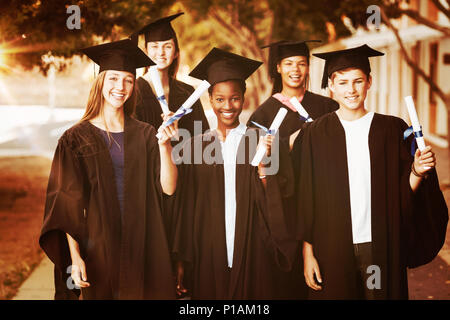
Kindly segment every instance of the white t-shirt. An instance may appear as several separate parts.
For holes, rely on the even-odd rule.
[[[368,138],[371,124],[374,114],[373,112],[369,112],[359,119],[352,121],[348,121],[340,119],[341,123],[345,130],[348,170],[350,195],[353,244],[368,242],[372,242],[371,229],[371,168],[369,146]]]
[[[234,248],[236,213],[236,163],[238,148],[241,140],[246,131],[247,127],[243,124],[239,124],[236,128],[230,130],[224,142],[221,141],[222,156],[224,160],[224,170],[225,192],[225,224],[228,267],[232,267]]]

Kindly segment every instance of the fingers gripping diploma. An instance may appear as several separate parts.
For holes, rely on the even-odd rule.
[[[266,134],[265,136],[261,137],[260,138],[258,148],[258,150],[260,146],[264,147],[266,156],[269,157],[271,156],[271,149],[273,142],[275,138],[274,136],[270,134]],[[258,172],[261,179],[263,179],[263,185],[266,186],[266,183],[264,178],[266,177],[266,173],[265,171],[263,162],[260,162],[258,166]]]
[[[312,289],[317,291],[322,289],[322,279],[318,263],[313,254],[312,245],[304,241],[303,251],[304,265],[304,273],[306,284]]]
[[[274,136],[270,134],[269,134],[264,135],[266,136],[260,137],[259,145],[260,144],[265,148],[266,152],[266,156],[269,157],[271,156],[271,149],[273,142],[275,138]]]
[[[414,158],[414,167],[416,172],[420,175],[424,175],[430,170],[436,166],[436,158],[431,146],[427,146],[426,148],[421,151],[417,148]]]
[[[421,151],[418,149],[416,150],[413,163],[411,167],[410,182],[411,190],[415,192],[418,188],[421,182],[427,175],[429,171],[433,169],[436,165],[436,159],[434,154],[431,149],[431,146],[427,146]]]
[[[166,127],[162,126],[159,127],[158,132],[160,135],[158,142],[159,145],[166,145],[170,142],[172,138],[178,139],[178,121],[179,120],[175,121],[170,125]],[[162,120],[163,118],[163,123],[169,120],[174,114],[175,113],[171,112],[167,114],[161,114]]]
[[[172,147],[171,142],[172,138],[178,139],[178,122],[177,120],[167,126],[163,124],[169,119],[169,118],[173,116],[173,112],[166,115],[162,115],[164,122],[160,127],[157,134],[160,154],[160,161],[161,165],[160,172],[160,180],[163,193],[170,196],[174,194],[176,188],[177,174],[177,169],[171,157],[172,155]]]

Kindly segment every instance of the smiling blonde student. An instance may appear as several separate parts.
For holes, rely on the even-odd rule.
[[[175,299],[175,284],[173,280],[169,250],[161,210],[161,201],[163,194],[171,195],[176,191],[177,169],[171,160],[171,137],[177,134],[176,123],[160,132],[162,137],[157,141],[155,127],[131,118],[135,104],[135,76],[136,68],[152,65],[151,59],[128,39],[82,49],[85,54],[100,66],[100,70],[91,90],[85,114],[79,122],[65,132],[58,142],[51,169],[47,191],[44,220],[39,241],[42,248],[55,265],[56,299],[69,298],[65,291],[81,287],[81,299]],[[61,284],[70,274],[71,279]]]
[[[411,140],[404,141],[403,133],[408,126],[402,119],[368,111],[365,104],[366,95],[372,84],[372,80],[369,57],[384,55],[365,45],[340,51],[314,54],[326,61],[322,83],[322,88],[329,87],[340,107],[338,111],[326,115],[306,126],[293,148],[301,148],[298,214],[301,218],[297,227],[302,233],[304,241],[303,246],[304,272],[306,283],[310,287],[309,299],[408,299],[407,267],[415,267],[430,262],[437,254],[444,242],[448,217],[447,207],[439,186],[435,168],[436,159],[430,147],[411,156],[410,152]]]

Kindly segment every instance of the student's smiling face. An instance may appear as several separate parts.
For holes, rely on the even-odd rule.
[[[156,64],[159,70],[163,70],[168,68],[177,57],[178,53],[176,49],[175,41],[172,39],[164,41],[152,41],[147,43],[147,51],[148,55],[152,61]]]
[[[237,127],[239,124],[239,118],[244,102],[244,93],[242,92],[242,88],[239,82],[234,80],[228,80],[230,81],[220,82],[214,85],[210,97],[211,105],[217,117],[218,123],[218,128],[223,129],[231,129]]]
[[[309,72],[309,67],[307,57],[303,56],[292,56],[282,59],[281,61],[277,66],[277,71],[281,76],[283,87],[298,88],[304,86],[306,78]]]
[[[364,103],[368,90],[371,86],[371,76],[368,77],[361,69],[351,68],[346,69],[334,72],[329,80],[329,87],[333,94],[333,98],[339,103],[340,107],[350,110],[359,110],[360,108],[364,108]]]
[[[102,93],[105,100],[106,107],[121,108],[128,99],[132,94],[134,85],[135,78],[133,74],[129,72],[125,71],[107,70],[106,72],[102,90]]]

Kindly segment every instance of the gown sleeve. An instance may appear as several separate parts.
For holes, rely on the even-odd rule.
[[[411,172],[411,166],[414,159],[410,152],[411,143],[413,138],[411,137],[402,143],[404,147],[401,151],[401,159],[403,170],[402,207],[404,223],[404,227],[406,231],[407,263],[408,267],[413,268],[429,263],[434,259],[442,247],[445,241],[448,219],[448,209],[443,195],[440,189],[436,170],[432,169],[426,178],[422,179],[418,189],[414,193],[411,189],[409,183],[409,176]],[[399,135],[403,136],[403,132],[408,127],[404,121],[401,122]]]
[[[296,228],[297,232],[296,239],[301,239],[313,245],[314,206],[315,200],[315,195],[313,185],[314,178],[311,134],[309,129],[309,125],[305,125],[295,141],[292,152],[292,156],[296,163],[294,166],[294,171],[296,175],[297,187],[296,186],[297,202],[297,224]]]
[[[291,270],[297,247],[297,243],[293,238],[288,230],[286,215],[286,211],[283,207],[284,200],[293,194],[294,186],[293,175],[288,146],[281,140],[276,139],[274,143],[278,140],[280,142],[279,147],[279,168],[276,174],[266,175],[266,187],[264,188],[258,175],[256,168],[253,177],[254,191],[257,197],[257,202],[261,232],[265,244],[280,269],[286,272]]]
[[[172,247],[172,253],[174,260],[192,263],[193,261],[193,232],[194,224],[196,181],[194,165],[182,163],[177,165],[178,173],[177,187],[174,196],[173,204],[172,229],[171,237]],[[192,143],[193,139],[186,141],[186,147],[191,148],[192,153]]]
[[[84,176],[79,159],[75,154],[72,148],[63,136],[59,141],[57,146],[52,164],[47,190],[44,216],[44,220],[39,241],[41,247],[56,266],[63,271],[71,263],[66,233],[72,236],[80,245],[81,250],[85,239],[86,232],[85,225],[86,203],[85,196],[87,189],[83,178]]]
[[[149,154],[148,153],[149,161],[149,166],[153,172],[147,183],[150,191],[153,187],[155,189],[161,209],[162,219],[169,247],[171,249],[174,229],[175,209],[175,204],[176,192],[171,195],[164,193],[161,183],[161,164],[159,147],[154,127],[151,127],[150,133],[147,139]],[[179,182],[177,181],[176,191],[178,188]],[[179,171],[178,165],[177,170]]]
[[[164,194],[162,188],[160,177],[161,177],[161,165],[159,148],[158,141],[156,137],[157,133],[155,127],[151,126],[149,134],[147,138],[148,149],[149,165],[153,173],[152,175],[154,180],[148,182],[154,184],[158,195],[163,195],[169,197],[171,197]]]

